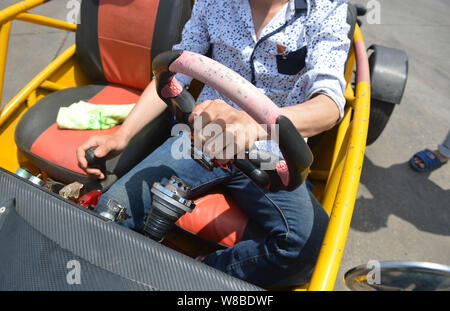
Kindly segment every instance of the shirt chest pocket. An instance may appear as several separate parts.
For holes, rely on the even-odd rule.
[[[307,46],[305,46],[296,51],[290,52],[284,55],[276,55],[277,67],[279,73],[287,75],[295,75],[299,73],[305,66],[306,57],[307,53]]]

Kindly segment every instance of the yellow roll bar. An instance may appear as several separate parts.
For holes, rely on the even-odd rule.
[[[8,7],[3,10],[0,11],[0,25],[12,20],[19,14],[27,11],[48,1],[44,0],[24,0]]]
[[[77,25],[56,19],[39,15],[28,13],[27,11],[49,1],[47,0],[24,0],[0,11],[0,102],[2,98],[6,63],[11,25],[13,20],[18,20],[26,22],[49,27],[74,32],[76,31]]]
[[[9,21],[3,24],[0,24],[0,102],[1,102],[3,90],[5,71],[9,43],[9,39],[11,27],[11,21]]]
[[[64,88],[47,80],[47,79],[66,62],[74,55],[76,50],[75,45],[73,45],[65,51],[60,55],[42,71],[19,92],[3,109],[0,114],[0,126],[12,115],[27,98],[29,95],[39,87],[43,87],[52,90],[60,90]]]
[[[16,16],[16,19],[22,21],[32,23],[39,25],[46,26],[63,30],[75,32],[77,27],[76,24],[74,24],[63,21],[57,19],[51,18],[44,16],[28,13],[21,13]]]
[[[354,111],[352,120],[348,129],[348,134],[349,144],[342,144],[346,148],[345,152],[341,152],[341,160],[338,155],[329,183],[337,185],[336,195],[333,201],[333,196],[329,195],[333,203],[329,222],[315,269],[312,276],[308,290],[333,290],[334,284],[337,276],[345,245],[352,216],[361,174],[364,157],[368,127],[368,123],[370,112],[370,78],[368,74],[369,65],[365,46],[360,28],[356,25],[354,37],[354,45],[356,56],[357,71],[360,71],[360,77],[357,73],[356,96],[352,107]]]

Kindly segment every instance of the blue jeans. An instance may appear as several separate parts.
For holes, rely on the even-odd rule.
[[[233,168],[229,169],[215,168],[211,173],[191,159],[174,159],[171,155],[171,146],[178,137],[172,137],[124,176],[117,181],[100,199],[99,204],[105,204],[108,199],[114,199],[125,207],[132,217],[121,222],[121,224],[135,230],[142,230],[144,223],[144,218],[150,210],[152,199],[151,188],[154,182],[159,182],[175,175],[191,185],[194,196],[201,196],[213,188],[219,186],[226,188],[227,192],[247,214],[265,233],[265,237],[242,241],[232,247],[210,254],[204,259],[205,263],[229,274],[260,286],[271,286],[299,271],[304,282],[310,276],[316,260],[329,217],[304,184],[292,192],[281,191],[273,193],[260,188],[239,171]]]
[[[449,131],[446,138],[445,139],[438,147],[439,152],[444,156],[448,158],[450,158],[450,129]]]

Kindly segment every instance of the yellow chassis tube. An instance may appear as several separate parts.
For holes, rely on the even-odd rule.
[[[13,20],[18,20],[39,25],[45,26],[68,31],[76,31],[76,25],[67,22],[52,18],[29,13],[27,11],[48,1],[44,0],[24,0],[0,11],[0,100],[2,99],[2,95],[8,47],[11,25]]]
[[[337,276],[345,245],[352,216],[361,174],[365,151],[370,111],[370,77],[368,71],[369,65],[365,46],[362,34],[360,28],[356,24],[354,39],[354,47],[356,55],[357,73],[357,81],[354,101],[351,106],[354,110],[353,118],[350,124],[349,131],[349,142],[346,149],[345,158],[341,163],[342,169],[342,175],[339,167],[332,168],[333,173],[329,183],[337,183],[338,185],[331,213],[329,222],[315,269],[312,276],[308,290],[333,290],[334,284]]]
[[[46,67],[23,88],[0,112],[0,144],[2,147],[2,152],[0,155],[0,162],[3,168],[13,172],[22,164],[26,163],[31,165],[18,151],[14,141],[14,134],[16,126],[22,115],[41,98],[50,92],[59,90],[73,86],[78,86],[87,81],[78,72],[75,68],[74,53],[75,55],[75,44],[60,55]],[[67,22],[52,18],[29,13],[27,11],[48,1],[40,0],[25,0],[17,3],[0,11],[0,100],[2,99],[2,95],[11,26],[14,20],[18,20],[39,25],[72,32],[76,31],[77,26]]]
[[[24,0],[8,7],[3,10],[0,11],[0,24],[3,24],[14,19],[18,14],[25,12],[48,1],[44,0]]]

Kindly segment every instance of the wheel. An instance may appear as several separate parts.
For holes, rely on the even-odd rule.
[[[393,111],[395,106],[395,104],[383,102],[378,100],[372,99],[371,102],[369,125],[366,146],[371,145],[376,141],[383,131],[388,122]]]
[[[396,105],[400,104],[406,85],[408,73],[408,56],[404,51],[378,45],[373,45],[368,49],[372,51],[369,57],[369,62],[371,81],[371,104],[368,135],[366,145],[371,145],[378,139],[385,127]]]

